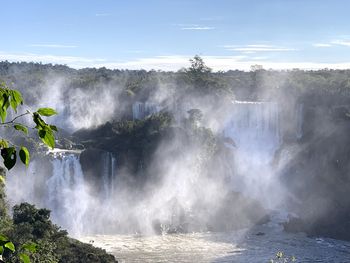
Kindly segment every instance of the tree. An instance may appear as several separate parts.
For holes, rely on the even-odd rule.
[[[32,129],[36,130],[38,136],[44,144],[51,148],[54,148],[55,142],[54,132],[57,131],[56,126],[48,124],[41,118],[44,116],[51,116],[57,114],[56,111],[50,108],[39,108],[37,111],[33,112],[27,109],[24,113],[17,114],[18,107],[23,106],[23,98],[21,93],[17,90],[9,88],[4,82],[0,82],[0,116],[1,120],[0,127],[13,129],[21,132],[28,137],[30,126],[20,122],[19,119],[27,115],[31,116],[33,121],[36,126]],[[22,163],[28,166],[30,161],[30,154],[28,148],[22,145],[18,146],[13,142],[5,138],[0,138],[0,148],[4,166],[9,170],[15,166],[17,159],[17,153]],[[0,233],[0,263],[6,258],[11,258],[13,253],[16,251],[15,245],[4,235]],[[29,253],[32,253],[36,251],[36,245],[27,243],[29,244],[24,244],[18,249],[19,251],[18,256],[20,261],[26,263],[30,262]],[[3,185],[5,180],[4,173],[0,174],[1,201],[4,201]],[[11,119],[7,121],[8,112],[11,108],[16,115]],[[1,209],[5,209],[3,206]],[[15,216],[17,214],[15,210]]]
[[[189,60],[191,64],[190,67],[183,70],[184,75],[183,78],[189,87],[190,92],[198,93],[205,94],[209,94],[214,95],[220,97],[223,95],[227,95],[232,98],[232,93],[229,88],[227,84],[223,79],[218,77],[217,75],[213,73],[211,68],[206,65],[201,57],[195,54],[194,58]]]
[[[199,55],[195,55],[194,58],[189,60],[191,64],[191,65],[186,71],[186,72],[194,74],[207,74],[212,72],[212,69],[205,65],[204,61]]]

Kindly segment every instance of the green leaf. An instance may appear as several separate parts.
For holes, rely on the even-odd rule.
[[[0,255],[2,255],[4,251],[4,247],[2,246],[0,246]],[[1,262],[1,261],[0,260],[0,262]]]
[[[34,243],[30,242],[31,243],[27,243],[23,245],[22,246],[23,249],[28,251],[34,253],[37,251],[37,247],[38,245]]]
[[[1,175],[0,176],[0,183],[6,184],[5,183],[5,177]],[[1,253],[0,252],[0,254],[1,254]]]
[[[22,104],[23,104],[23,98],[20,92],[16,90],[12,90],[12,99],[16,101],[17,105]]]
[[[7,140],[3,139],[1,139],[0,142],[0,148],[8,148],[9,147],[8,142]]]
[[[26,263],[30,263],[30,259],[28,255],[23,253],[22,253],[19,255],[21,262]]]
[[[41,115],[42,116],[51,116],[57,114],[57,113],[54,109],[50,108],[39,108],[37,111],[37,113]]]
[[[13,243],[12,242],[8,242],[3,246],[5,247],[12,251],[13,253],[15,251],[15,247]]]
[[[11,96],[10,104],[14,111],[17,112],[17,109],[18,105],[23,104],[23,101],[22,96],[20,92],[16,90],[9,90],[9,93]]]
[[[28,149],[26,147],[22,146],[20,149],[19,154],[20,158],[22,162],[22,163],[26,165],[26,167],[28,167],[30,160],[30,155]]]
[[[0,108],[0,117],[3,123],[4,122],[5,122],[7,114],[7,111],[5,110],[1,107]]]
[[[57,132],[58,130],[56,126],[54,125],[49,125],[49,126],[52,130]]]
[[[10,105],[10,100],[9,91],[7,90],[6,89],[4,94],[3,92],[3,96],[2,94],[3,98],[2,109],[6,111]]]
[[[43,130],[45,129],[40,129],[38,132],[39,136],[45,145],[46,144],[48,146],[53,149],[55,146],[55,139],[53,133],[51,129]]]
[[[18,105],[16,101],[12,99],[11,98],[10,104],[13,110],[17,113],[17,107]]]
[[[15,124],[14,127],[16,130],[21,131],[26,134],[28,134],[28,128],[26,126],[19,124]]]
[[[0,241],[8,241],[8,238],[5,236],[0,234]]]
[[[36,125],[35,129],[36,128],[37,129],[41,129],[45,127],[46,125],[47,127],[47,125],[43,119],[42,121],[42,119],[38,113],[36,112],[34,113],[33,114],[33,120]]]
[[[9,148],[5,148],[1,149],[1,156],[2,156],[4,160],[4,164],[7,169],[10,170],[15,165],[16,161],[16,149],[13,147],[7,147]]]

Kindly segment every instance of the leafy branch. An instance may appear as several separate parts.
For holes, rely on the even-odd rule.
[[[44,144],[51,148],[55,148],[55,137],[54,133],[58,130],[56,126],[48,124],[43,120],[42,116],[48,117],[57,114],[56,110],[49,108],[40,108],[33,113],[28,110],[24,113],[15,116],[12,120],[6,121],[6,119],[10,106],[14,112],[17,113],[17,108],[23,104],[23,99],[22,95],[19,91],[9,88],[3,81],[0,85],[0,117],[1,121],[0,126],[8,127],[10,124],[15,130],[23,132],[26,135],[28,135],[28,127],[24,124],[15,121],[26,115],[31,115],[36,126],[33,128],[37,130],[38,136]],[[30,159],[30,154],[28,150],[25,146],[17,146],[13,145],[6,139],[2,138],[0,141],[0,152],[5,166],[8,170],[12,169],[16,163],[17,159],[17,152],[23,164],[24,164],[28,167]]]
[[[15,245],[5,236],[4,235],[0,235],[0,262],[4,262],[5,258],[9,257],[13,257],[13,256],[18,254],[21,263],[30,263],[30,254],[37,252],[38,245],[32,242],[28,242],[24,244],[16,251]]]
[[[42,117],[48,117],[57,114],[56,110],[49,108],[39,108],[35,113],[28,110],[24,113],[18,115],[10,120],[6,121],[8,114],[8,110],[11,109],[17,114],[17,108],[23,105],[23,98],[21,93],[14,89],[10,89],[4,82],[0,82],[0,127],[12,128],[23,133],[28,137],[28,126],[17,121],[18,119],[27,115],[31,115],[37,131],[38,136],[45,145],[51,148],[55,148],[55,132],[57,131],[57,127],[49,124],[44,121]],[[20,262],[26,263],[30,263],[30,253],[36,253],[37,245],[33,243],[28,243],[23,245],[16,250],[15,245],[5,236],[0,234],[0,262],[4,262],[4,260],[13,257],[18,257]],[[28,149],[24,146],[17,146],[4,138],[0,138],[0,154],[2,157],[4,166],[9,170],[15,166],[17,159],[17,152],[20,159],[25,166],[28,167],[30,160],[30,154]],[[4,182],[4,177],[0,175],[0,182]]]

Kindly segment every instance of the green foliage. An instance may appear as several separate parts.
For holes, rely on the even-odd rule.
[[[46,115],[42,115],[42,113],[46,114],[51,111],[41,111],[41,113],[39,113],[39,111],[33,113],[33,120],[36,125],[35,129],[37,129],[39,138],[43,141],[42,142],[51,148],[54,148],[55,144],[55,142],[54,131],[57,130],[56,126],[50,125],[45,122],[41,117],[40,115],[44,116],[48,116]]]
[[[20,149],[19,155],[21,160],[23,163],[24,165],[25,163],[26,167],[28,167],[30,159],[30,155],[28,149],[26,147],[22,146]]]
[[[4,164],[7,169],[9,170],[15,166],[17,157],[16,152],[16,148],[14,147],[7,147],[9,148],[5,148],[1,149],[1,156],[2,156],[4,160]]]
[[[15,124],[14,127],[16,130],[21,131],[25,134],[27,135],[28,133],[28,128],[25,126],[21,124]]]
[[[51,222],[49,219],[50,215],[50,211],[46,209],[36,209],[34,205],[31,205],[27,203],[22,203],[22,204],[14,206],[13,211],[13,221],[15,225],[27,225],[32,227],[31,235],[35,239],[44,237],[50,235],[49,231],[52,227]]]
[[[191,66],[185,71],[194,75],[200,75],[209,73],[212,71],[209,67],[205,65],[204,61],[199,55],[195,55],[194,58],[189,60],[191,64]]]
[[[28,109],[25,113],[16,116],[11,120],[6,122],[7,112],[10,106],[15,113],[17,113],[18,106],[23,105],[23,98],[20,92],[9,88],[4,82],[0,82],[0,115],[2,123],[0,125],[4,127],[12,127],[16,130],[24,133],[24,135],[28,135],[28,127],[25,125],[16,121],[20,117],[31,114],[33,117],[33,121],[38,125],[34,128],[38,130],[39,136],[46,145],[53,148],[54,146],[54,136],[53,131],[57,131],[56,127],[48,124],[41,119],[40,115],[45,116],[51,116],[57,113],[52,108],[40,108],[37,112],[31,113]],[[24,263],[30,263],[30,257],[28,253],[36,253],[36,245],[33,243],[28,243],[21,245],[17,251],[14,244],[5,235],[0,235],[0,255],[2,260],[7,258],[9,261],[17,255],[19,260]],[[17,159],[17,149],[18,149],[20,160],[28,167],[30,160],[30,154],[28,150],[25,146],[19,146],[14,145],[9,141],[1,137],[0,142],[0,148],[4,166],[9,170],[15,166]],[[6,209],[4,201],[5,195],[3,191],[4,185],[4,174],[0,174],[0,210],[1,214],[0,223],[1,227],[8,225]],[[46,229],[44,223],[37,218],[34,218],[35,221],[40,225],[33,228],[40,233]],[[23,207],[15,207],[14,215],[16,218],[15,225],[21,217],[21,213],[20,212]],[[3,232],[6,228],[2,228]]]
[[[16,251],[15,250],[14,244],[5,236],[4,235],[0,235],[0,249],[1,253],[5,253],[3,252],[7,250],[6,249],[10,250],[12,252]]]
[[[224,78],[220,78],[212,72],[212,69],[205,65],[204,60],[200,56],[196,55],[193,59],[190,59],[191,66],[182,72],[181,78],[184,83],[180,83],[180,85],[185,84],[186,88],[186,93],[191,92],[194,96],[207,95],[212,95],[218,97],[232,97],[233,95],[227,83]]]
[[[15,246],[6,236],[2,235],[0,235],[0,256],[1,262],[6,256],[7,255],[11,254],[15,252]]]
[[[50,108],[39,108],[37,111],[38,114],[42,116],[49,116],[56,115],[57,113],[54,109]]]
[[[35,262],[40,263],[79,262],[102,262],[104,263],[115,262],[114,257],[109,255],[103,250],[95,248],[90,245],[84,244],[67,237],[67,232],[60,229],[50,221],[50,211],[46,209],[38,209],[34,206],[27,203],[14,206],[12,220],[8,217],[5,199],[4,182],[5,184],[5,170],[0,167],[0,228],[1,232],[6,232],[7,236],[0,234],[0,262],[16,263],[20,262],[25,263]],[[51,148],[55,147],[55,133],[58,127],[46,123],[42,117],[48,117],[58,113],[50,108],[39,108],[35,113],[28,110],[24,113],[16,116],[11,120],[5,121],[10,107],[17,114],[18,106],[23,105],[23,99],[21,93],[16,90],[8,88],[5,83],[0,83],[0,114],[1,120],[0,127],[12,128],[23,133],[27,137],[29,133],[29,127],[17,121],[21,117],[28,115],[32,117],[38,136],[44,144]],[[0,138],[0,145],[1,155],[4,161],[4,166],[9,170],[15,166],[18,154],[21,161],[28,167],[30,160],[30,153],[26,146],[18,146],[4,138]]]
[[[8,108],[11,106],[14,111],[17,112],[17,108],[18,106],[23,104],[23,100],[22,96],[20,92],[16,90],[9,89],[4,82],[0,82],[0,116],[3,123],[5,122]]]
[[[19,256],[21,261],[24,263],[30,263],[30,258],[27,254],[21,253]]]
[[[16,130],[23,132],[25,136],[28,135],[28,127],[21,123],[17,122],[17,119],[26,115],[32,115],[33,121],[36,124],[35,129],[37,129],[38,135],[42,142],[49,147],[54,148],[55,144],[55,139],[54,132],[58,130],[56,126],[47,124],[40,116],[51,116],[57,114],[57,112],[50,108],[39,108],[36,112],[32,113],[28,110],[24,113],[15,117],[11,120],[6,122],[7,112],[10,106],[16,114],[18,106],[23,105],[23,98],[20,92],[9,88],[4,82],[0,82],[0,114],[2,123],[0,126],[8,127],[11,126]],[[5,167],[9,170],[15,166],[17,159],[17,151],[19,154],[20,160],[28,167],[30,159],[30,155],[28,149],[24,146],[17,147],[14,145],[10,146],[10,142],[3,138],[0,141],[1,155],[3,159]]]
[[[96,248],[72,239],[67,236],[67,232],[62,230],[51,222],[50,217],[50,211],[46,209],[38,209],[33,205],[26,203],[22,203],[13,207],[13,219],[14,227],[10,234],[11,240],[13,240],[18,249],[14,253],[6,255],[5,259],[9,262],[17,263],[18,258],[25,263],[29,262],[40,263],[56,263],[60,262],[65,263],[72,262],[99,262],[104,263],[115,262],[114,257],[106,254],[104,250]],[[89,255],[94,255],[91,260]]]

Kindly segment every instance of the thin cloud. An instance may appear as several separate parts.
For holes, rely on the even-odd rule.
[[[176,71],[182,68],[189,66],[189,59],[193,56],[172,55],[140,58],[126,61],[116,62],[98,58],[77,57],[67,56],[40,55],[36,54],[15,54],[0,52],[0,59],[16,62],[20,61],[65,64],[76,69],[87,67],[93,67],[97,68],[104,67],[112,69],[142,69],[149,70],[153,69],[157,70]],[[313,70],[329,68],[330,69],[350,69],[350,62],[338,63],[321,63],[309,61],[291,62],[286,61],[282,62],[269,61],[262,56],[258,62],[264,69],[285,70],[291,70],[297,68],[307,70]],[[255,57],[251,58],[243,55],[238,56],[202,56],[206,64],[215,71],[224,70],[242,70],[249,71],[251,66],[256,64],[259,57]]]
[[[98,17],[106,17],[112,15],[109,13],[96,13],[95,16]]]
[[[332,47],[332,44],[324,43],[317,43],[313,44],[314,47],[321,48],[325,48]]]
[[[79,68],[86,67],[98,63],[102,63],[106,61],[105,59],[70,56],[45,55],[30,53],[9,53],[0,51],[0,60],[6,60],[14,62],[22,61],[29,62],[35,62],[59,64],[65,64],[75,68]]]
[[[215,28],[216,27],[201,26],[196,26],[192,27],[184,27],[180,29],[182,30],[214,30]]]
[[[226,50],[231,51],[236,51],[246,53],[266,52],[281,52],[290,51],[294,51],[298,50],[294,48],[283,47],[270,45],[260,44],[252,44],[248,45],[241,46],[233,45],[225,45],[223,46]]]
[[[252,60],[266,60],[269,58],[266,56],[254,56],[256,57],[251,57]]]
[[[140,50],[129,50],[125,51],[125,53],[129,53],[138,54],[143,53],[146,51]]]
[[[115,69],[142,69],[149,70],[153,69],[157,70],[176,71],[182,68],[189,66],[189,60],[192,56],[179,56],[175,55],[173,56],[160,56],[149,58],[142,58],[129,61],[114,63],[114,62],[94,64],[95,67],[103,67]],[[256,64],[258,60],[244,56],[203,56],[205,63],[215,71],[225,70],[224,71],[237,69],[242,70],[249,71],[251,66]],[[266,69],[283,70],[292,70],[296,68],[307,70],[313,70],[329,68],[336,69],[350,69],[350,62],[338,63],[321,63],[309,61],[291,62],[277,62],[264,60],[258,62],[261,65]]]
[[[178,27],[182,30],[200,30],[198,31],[205,30],[213,30],[216,28],[214,27],[205,25],[195,24],[173,24],[173,25]]]
[[[330,43],[332,44],[344,46],[350,47],[350,40],[334,40]]]
[[[217,16],[213,17],[206,17],[199,19],[202,21],[220,21],[224,19],[224,17],[220,16]]]
[[[75,45],[70,45],[54,44],[33,44],[29,46],[34,47],[50,48],[75,48],[79,47]]]

